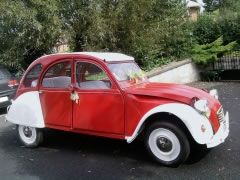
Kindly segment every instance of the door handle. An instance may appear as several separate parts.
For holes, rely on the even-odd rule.
[[[40,95],[41,94],[44,92],[41,90],[38,91]]]

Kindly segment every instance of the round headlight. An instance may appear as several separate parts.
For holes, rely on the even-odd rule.
[[[213,89],[209,91],[209,94],[215,98],[216,99],[218,99],[219,98],[218,93],[219,92],[215,89]]]
[[[202,114],[206,116],[208,119],[210,116],[211,112],[208,106],[208,104],[207,100],[199,100],[194,103],[194,108]]]

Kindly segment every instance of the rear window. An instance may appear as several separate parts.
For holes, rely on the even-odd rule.
[[[26,87],[36,87],[38,82],[39,77],[42,69],[42,65],[40,64],[35,65],[30,71],[29,71],[25,77],[24,82],[23,80],[23,85]]]
[[[10,72],[6,69],[1,67],[0,70],[0,79],[10,79],[11,77],[11,76]]]

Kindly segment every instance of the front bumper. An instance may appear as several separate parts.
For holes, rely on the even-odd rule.
[[[228,137],[229,133],[229,114],[227,111],[224,117],[224,121],[220,123],[220,126],[218,131],[217,132],[206,145],[207,145],[207,148],[211,148],[216,146],[224,142],[227,137]]]

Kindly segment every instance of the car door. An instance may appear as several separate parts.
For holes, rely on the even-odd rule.
[[[75,62],[76,74],[76,81],[75,90],[79,98],[80,99],[73,103],[73,128],[83,130],[100,133],[123,134],[124,132],[124,103],[122,95],[120,91],[115,87],[113,85],[110,79],[107,74],[100,65],[92,62],[78,60]]]
[[[60,129],[63,128],[68,128],[72,126],[72,107],[73,103],[70,98],[72,90],[70,88],[72,80],[72,60],[63,60],[50,66],[45,72],[43,76],[41,84],[39,88],[40,97],[43,114],[44,120],[47,127],[56,127]]]

